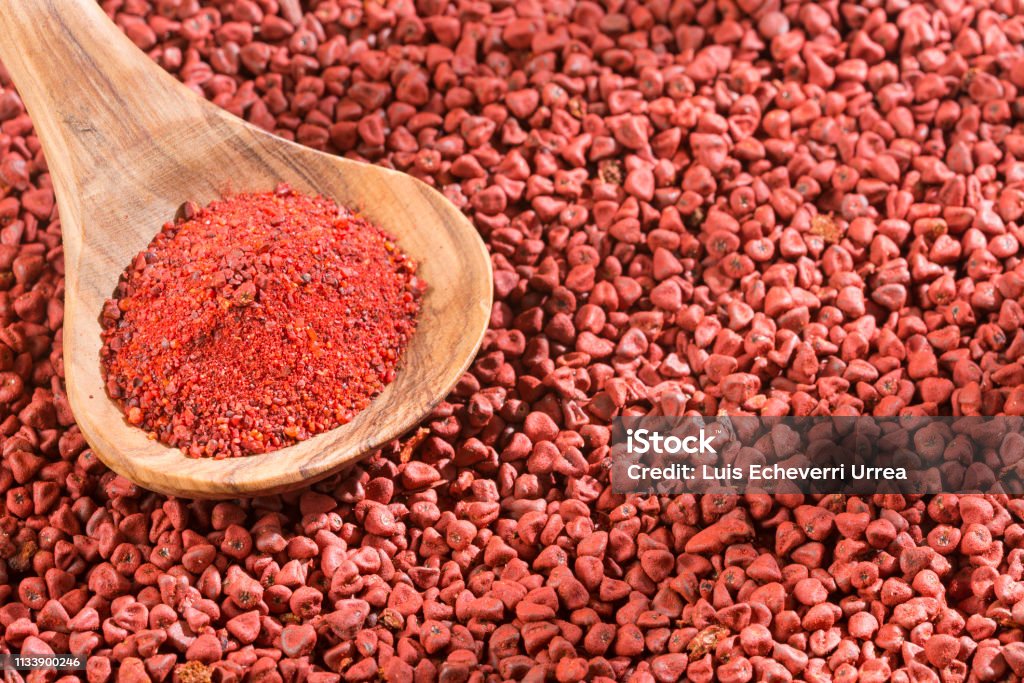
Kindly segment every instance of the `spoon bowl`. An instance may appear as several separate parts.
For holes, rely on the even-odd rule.
[[[48,0],[21,0],[6,4],[0,15],[0,56],[33,119],[46,156],[60,212],[65,256],[64,369],[68,398],[81,431],[97,456],[111,469],[150,490],[191,498],[230,498],[268,494],[301,487],[336,472],[414,427],[443,399],[472,362],[488,325],[492,301],[492,276],[488,251],[469,220],[438,191],[403,173],[322,153],[276,137],[210,104],[161,69],[131,43],[92,0]],[[119,406],[107,396],[100,370],[101,310],[128,264],[187,200],[202,205],[237,192],[270,190],[283,181],[302,193],[321,194],[360,213],[396,238],[400,248],[419,264],[418,274],[427,284],[417,329],[403,356],[395,380],[348,424],[271,453],[228,459],[191,458],[148,437],[146,432],[127,423]]]

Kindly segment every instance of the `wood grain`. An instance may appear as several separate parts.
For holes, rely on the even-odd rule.
[[[105,15],[93,0],[0,0],[0,57],[14,81],[35,124],[53,180],[62,223],[67,274],[64,325],[64,361],[68,396],[82,433],[96,453],[110,468],[151,490],[180,496],[216,498],[261,495],[295,488],[332,474],[419,423],[461,377],[479,348],[492,308],[492,279],[489,255],[480,237],[465,216],[437,191],[405,174],[320,153],[270,135],[206,102],[150,61]],[[394,382],[349,424],[274,453],[225,460],[191,459],[148,438],[144,432],[127,424],[119,408],[106,396],[100,376],[100,311],[125,267],[186,200],[207,203],[232,192],[268,190],[285,181],[301,192],[320,193],[358,211],[397,238],[401,247],[420,264],[419,273],[428,283],[419,324]]]

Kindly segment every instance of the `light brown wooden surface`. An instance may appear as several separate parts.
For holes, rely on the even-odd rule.
[[[282,491],[321,479],[416,425],[445,396],[474,358],[490,318],[493,279],[485,246],[468,219],[440,194],[411,176],[317,152],[269,135],[204,101],[150,61],[107,18],[93,0],[0,0],[0,55],[34,121],[52,175],[63,228],[67,276],[63,339],[68,397],[81,430],[98,456],[115,471],[151,490],[191,497],[237,497]],[[322,194],[356,210],[398,238],[400,247],[420,263],[419,274],[428,282],[419,324],[394,382],[351,423],[297,445],[268,454],[224,460],[191,459],[148,438],[144,432],[127,424],[120,409],[105,394],[100,375],[100,310],[127,264],[187,199],[204,204],[231,192],[268,190],[285,181],[298,190]]]

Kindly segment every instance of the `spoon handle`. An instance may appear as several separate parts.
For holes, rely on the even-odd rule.
[[[0,58],[25,104],[42,145],[58,197],[72,197],[78,188],[69,184],[72,179],[104,176],[113,179],[129,174],[153,152],[154,138],[166,137],[167,132],[188,128],[186,122],[202,108],[197,97],[141,52],[107,16],[95,0],[0,0]],[[77,251],[78,235],[69,230],[65,236],[66,250]]]
[[[49,160],[72,158],[84,164],[103,163],[119,152],[128,152],[160,125],[174,124],[176,105],[191,112],[196,105],[185,88],[141,52],[107,16],[95,0],[0,0],[0,57],[27,108]]]

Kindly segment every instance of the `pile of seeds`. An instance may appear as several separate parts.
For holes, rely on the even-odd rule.
[[[103,469],[76,429],[62,389],[60,228],[46,167],[19,98],[8,86],[0,94],[0,492],[0,644],[11,651],[89,653],[88,680],[360,681],[507,680],[752,681],[999,681],[1024,677],[1024,501],[1003,496],[738,497],[622,497],[607,488],[608,420],[622,414],[747,412],[765,414],[1024,414],[1024,268],[1019,257],[1024,194],[1024,8],[1019,0],[855,1],[531,0],[471,1],[113,0],[104,3],[130,38],[170,72],[227,110],[303,144],[401,169],[434,184],[471,216],[493,253],[496,301],[483,351],[464,378],[421,428],[349,473],[294,494],[243,502],[177,501],[143,491]]]

